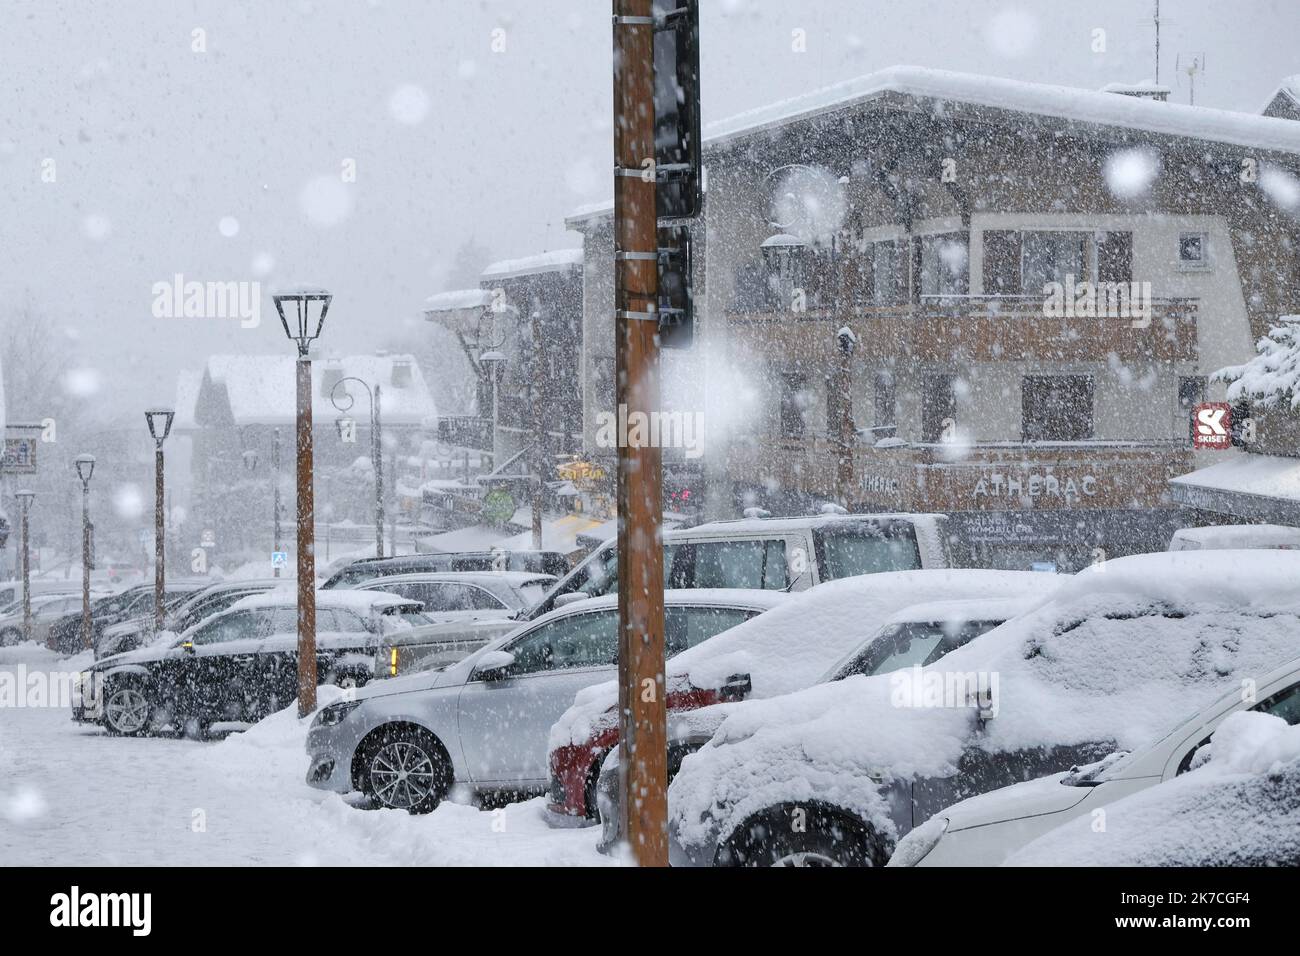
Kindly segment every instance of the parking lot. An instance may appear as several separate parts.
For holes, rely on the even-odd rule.
[[[301,745],[306,731],[291,709],[272,716],[251,731],[214,741],[112,737],[98,727],[77,725],[70,720],[68,707],[47,705],[6,708],[0,736],[0,860],[13,865],[431,865],[600,865],[614,862],[595,851],[596,830],[551,830],[538,817],[541,799],[485,811],[452,800],[422,818],[394,811],[359,812],[338,796],[313,790],[302,781],[307,761]],[[39,679],[77,663],[31,645],[0,649],[0,680]]]

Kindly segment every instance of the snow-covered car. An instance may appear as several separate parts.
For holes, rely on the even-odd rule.
[[[31,622],[31,641],[42,644],[46,643],[50,626],[65,615],[75,610],[79,612],[82,605],[81,594],[32,594],[30,600]],[[24,613],[23,604],[21,600],[0,616],[0,646],[11,646],[24,640]]]
[[[1300,658],[1231,691],[1147,747],[1134,752],[1112,754],[1098,762],[976,796],[946,808],[903,838],[890,861],[891,866],[989,866],[998,864],[1036,838],[1077,817],[1111,819],[1110,804],[1183,775],[1212,751],[1223,749],[1205,745],[1222,740],[1217,731],[1242,712],[1270,715],[1290,724],[1300,723]]]
[[[425,616],[434,626],[416,628],[394,633],[378,650],[375,676],[387,677],[451,663],[518,626],[517,616],[537,603],[556,580],[555,576],[523,571],[471,571],[467,572],[417,573],[382,576],[358,585],[359,590],[384,591],[422,602]]]
[[[1136,555],[1095,565],[1068,579],[1048,602],[955,650],[934,665],[870,677],[852,677],[784,696],[735,704],[709,743],[686,758],[669,791],[670,858],[677,865],[884,864],[900,838],[944,808],[973,795],[1100,760],[1117,750],[1138,751],[1164,736],[1183,717],[1293,658],[1300,625],[1300,553],[1220,551]]]
[[[135,585],[119,593],[91,602],[91,645],[92,649],[106,628],[125,621],[150,619],[154,613],[154,583]],[[75,610],[66,613],[50,625],[47,634],[47,647],[59,653],[72,654],[84,649],[81,608],[79,604]],[[178,601],[208,586],[209,581],[179,580],[168,580],[164,592],[165,606]]]
[[[290,586],[293,579],[268,578],[218,583],[191,594],[184,594],[174,599],[168,607],[163,630],[178,635],[193,627],[205,619],[230,607],[238,601],[253,594]],[[155,617],[150,613],[105,628],[94,641],[94,655],[99,658],[130,651],[152,641],[155,635]]]
[[[874,638],[894,614],[916,605],[922,619],[932,614],[922,608],[951,600],[999,597],[1007,601],[1045,599],[1063,579],[1054,575],[1021,571],[961,570],[922,570],[863,575],[829,582],[794,596],[785,606],[675,658],[666,669],[670,770],[675,770],[684,756],[704,744],[722,722],[728,706],[719,702],[723,691],[741,674],[749,686],[748,697],[763,698],[786,694],[829,678]],[[565,827],[595,816],[594,796],[603,759],[618,742],[617,682],[611,681],[582,691],[552,729],[549,742],[551,779],[548,821]],[[996,616],[1021,611],[1025,605],[986,607],[977,613]],[[615,835],[606,831],[603,842],[610,843]],[[604,815],[611,826],[617,816]]]
[[[1223,525],[1176,529],[1170,541],[1168,551],[1205,550],[1230,550],[1253,549],[1300,550],[1300,528],[1270,524],[1251,525]]]
[[[481,791],[540,791],[546,785],[547,732],[581,688],[608,680],[615,672],[618,647],[618,607],[616,595],[568,605],[516,630],[447,668],[401,676],[366,687],[351,699],[325,706],[313,721],[306,739],[310,762],[306,780],[314,787],[342,792],[360,791],[382,806],[424,813],[435,808],[455,781]],[[686,650],[779,605],[788,596],[780,592],[728,589],[665,591],[665,654]]]
[[[1295,725],[1295,713],[1271,715],[1254,712],[1234,712],[1216,729],[1204,760],[1188,773],[1105,806],[1103,816],[1092,814],[1072,820],[1029,844],[1006,862],[1012,866],[1193,866],[1197,867],[1300,866],[1300,726]]]
[[[157,643],[96,661],[92,668],[80,674],[71,695],[74,721],[100,723],[112,734],[134,737],[170,726],[175,730],[192,726],[200,736],[215,722],[254,722],[287,705],[298,696],[297,599],[295,591],[280,590],[244,597],[227,610],[205,620],[178,636],[162,635]],[[360,686],[372,678],[375,647],[384,632],[423,623],[420,603],[381,592],[325,591],[317,592],[317,674],[320,682]]]

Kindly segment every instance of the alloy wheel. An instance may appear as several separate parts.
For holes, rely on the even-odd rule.
[[[408,809],[417,806],[427,799],[433,790],[437,776],[433,759],[422,748],[408,741],[394,741],[382,747],[371,760],[370,769],[371,780],[376,796],[387,806],[397,809]]]

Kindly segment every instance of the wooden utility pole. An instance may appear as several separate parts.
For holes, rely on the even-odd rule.
[[[303,351],[296,360],[296,407],[297,560],[298,622],[298,710],[300,719],[315,711],[317,689],[314,536],[314,496],[312,410],[312,382],[311,361]]]
[[[839,506],[848,509],[853,495],[853,454],[856,442],[855,427],[852,408],[852,358],[856,344],[856,337],[846,325],[837,333],[836,340],[838,361],[832,390],[837,406],[836,436],[835,440],[837,457],[836,490]]]
[[[661,454],[658,447],[629,447],[621,434],[618,447],[619,712],[622,756],[619,767],[622,831],[637,865],[667,866],[667,755],[664,662]],[[614,0],[615,307],[616,401],[627,416],[659,410],[658,275],[654,123],[654,25],[651,0]]]

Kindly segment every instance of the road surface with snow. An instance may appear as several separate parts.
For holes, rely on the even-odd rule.
[[[450,801],[428,816],[411,817],[402,812],[357,810],[339,796],[316,791],[304,783],[307,758],[302,746],[307,727],[290,708],[219,742],[148,738],[116,738],[93,726],[73,723],[69,709],[22,696],[23,686],[17,687],[21,701],[39,706],[16,706],[4,696],[0,705],[0,865],[243,865],[608,865],[613,861],[595,851],[598,829],[552,830],[540,819],[541,797],[492,811]],[[32,644],[0,649],[0,683],[40,682],[50,672],[75,670],[78,660],[68,661]]]

